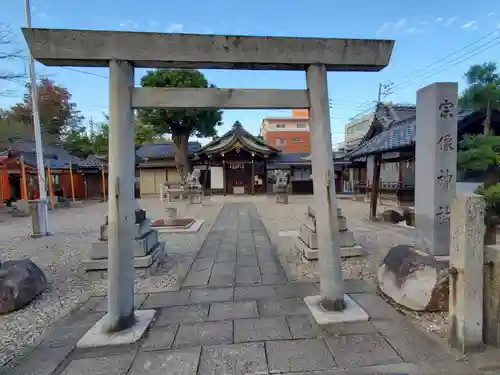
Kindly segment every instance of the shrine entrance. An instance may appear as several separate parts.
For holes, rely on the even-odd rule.
[[[132,220],[137,203],[135,199],[135,154],[129,151],[134,149],[134,108],[159,108],[170,109],[193,108],[247,109],[308,109],[311,114],[312,164],[315,204],[322,209],[317,211],[317,223],[318,246],[321,250],[320,275],[321,296],[311,296],[315,302],[309,306],[341,310],[345,308],[339,241],[334,234],[339,225],[337,219],[337,200],[333,180],[334,168],[328,100],[327,71],[379,71],[388,65],[394,44],[393,40],[377,40],[209,35],[173,34],[84,30],[40,29],[22,29],[32,57],[44,65],[66,66],[109,67],[110,94],[109,175],[109,219],[108,314],[101,320],[108,332],[122,331],[135,325],[132,343],[140,338],[153,318],[155,311],[141,311],[142,318],[135,320],[139,312],[134,312],[134,252],[135,240],[132,234],[135,228]],[[292,70],[305,72],[307,89],[282,90],[278,89],[158,88],[136,88],[134,84],[134,68],[238,69],[243,70]],[[210,143],[196,154],[209,166],[212,160],[222,163],[223,182],[227,179],[226,157],[241,144],[241,150],[247,150],[252,157],[252,175],[255,179],[257,163],[265,162],[274,150],[255,137],[247,137],[242,130],[232,128],[229,135]],[[244,172],[233,176],[235,181],[248,181]],[[256,189],[253,182],[250,189]]]

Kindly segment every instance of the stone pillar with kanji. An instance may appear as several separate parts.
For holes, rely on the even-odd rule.
[[[443,82],[429,85],[417,91],[416,135],[415,140],[416,145],[415,168],[415,224],[417,235],[417,248],[431,255],[438,256],[444,256],[449,255],[450,238],[450,218],[452,201],[456,194],[457,154],[457,115],[458,87],[457,83]]]

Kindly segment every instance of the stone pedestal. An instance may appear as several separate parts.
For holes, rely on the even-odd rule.
[[[133,260],[136,276],[143,277],[147,277],[153,275],[159,265],[163,260],[166,254],[166,247],[165,243],[159,241],[158,231],[152,228],[150,220],[147,218],[144,210],[136,210],[134,231],[133,234],[134,241],[133,246],[134,259]],[[83,262],[84,269],[88,277],[92,279],[98,279],[106,276],[108,268],[108,224],[101,225],[99,241],[93,243],[91,248],[90,259]]]
[[[417,248],[430,254],[439,256],[448,255],[450,246],[450,213],[452,201],[456,193],[457,155],[457,112],[458,92],[457,83],[450,83],[446,82],[432,84],[417,91],[416,119],[415,192],[415,224],[417,236]]]
[[[294,241],[294,247],[308,260],[318,260],[318,245],[316,227],[316,215],[313,208],[309,205],[306,221],[299,229],[299,236]],[[339,229],[337,236],[339,240],[341,252],[341,257],[347,257],[360,256],[364,254],[364,250],[361,246],[356,244],[353,233],[347,227],[347,223],[346,218],[342,215],[342,211],[339,207],[337,210],[337,215],[339,223]]]

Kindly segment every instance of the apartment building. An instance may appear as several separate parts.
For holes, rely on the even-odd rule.
[[[371,113],[369,114],[355,118],[345,125],[345,135],[344,146],[346,150],[351,150],[360,144],[361,141],[366,134],[372,122],[373,118],[373,114]]]
[[[309,119],[307,110],[297,110],[292,112],[292,117],[267,117],[263,119],[260,130],[260,134],[267,143],[287,153],[310,153],[310,132]]]

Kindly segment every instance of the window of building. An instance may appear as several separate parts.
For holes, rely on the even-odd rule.
[[[307,124],[299,123],[301,124],[297,124],[297,128],[303,129],[307,127]]]
[[[276,124],[276,128],[282,129],[286,127],[286,124]]]
[[[292,142],[301,142],[301,138],[295,137],[296,138],[292,138]]]
[[[284,139],[282,138],[276,138],[275,142],[276,146],[284,146],[286,143]]]

